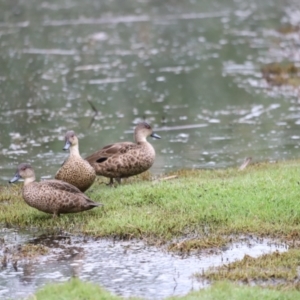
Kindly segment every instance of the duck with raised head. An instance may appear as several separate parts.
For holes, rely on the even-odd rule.
[[[53,214],[53,218],[65,213],[75,213],[89,210],[102,205],[102,204],[92,201],[76,187],[66,182],[59,180],[46,180],[39,182],[35,182],[35,172],[29,163],[20,163],[14,177],[8,182],[11,183],[15,182],[22,178],[24,179],[24,183],[22,191],[23,198],[28,205],[46,213]]]
[[[147,137],[150,136],[157,139],[162,138],[154,132],[149,124],[145,122],[141,122],[135,127],[134,135],[135,143],[129,142],[121,142],[108,145],[87,157],[86,159],[93,167],[98,175],[110,178],[110,185],[112,185],[114,177],[120,184],[121,178],[125,178],[145,172],[153,165],[155,158],[155,151],[152,145],[147,141]]]
[[[77,137],[74,131],[68,131],[65,136],[65,144],[63,150],[69,150],[69,157],[65,161],[61,167],[57,172],[55,176],[55,179],[61,180],[69,183],[75,186],[80,190],[84,192],[92,185],[96,177],[95,169],[85,160],[81,156],[79,152],[79,142]]]

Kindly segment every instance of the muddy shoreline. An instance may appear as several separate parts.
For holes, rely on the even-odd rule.
[[[281,252],[287,251],[287,245],[276,243],[270,239],[256,238],[244,236],[220,249],[215,248],[199,250],[184,256],[179,253],[168,252],[166,245],[162,247],[150,246],[139,240],[118,241],[110,239],[103,239],[72,235],[65,233],[54,235],[41,234],[37,232],[33,234],[28,231],[19,231],[15,229],[2,228],[0,232],[1,238],[0,257],[2,262],[0,276],[1,285],[0,292],[1,299],[15,298],[25,298],[46,283],[65,281],[72,277],[77,277],[83,280],[94,282],[114,293],[125,297],[138,296],[148,299],[160,299],[173,295],[183,295],[191,291],[207,286],[210,281],[196,278],[194,274],[204,272],[210,267],[217,267],[241,259],[246,255],[255,257],[276,251]],[[157,286],[161,287],[158,291]]]

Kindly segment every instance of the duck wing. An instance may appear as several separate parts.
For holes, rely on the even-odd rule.
[[[102,206],[103,204],[95,202],[88,197],[88,196],[83,193],[76,187],[68,183],[61,180],[46,180],[39,183],[40,184],[44,184],[51,188],[55,190],[68,192],[69,193],[75,194],[81,197],[88,203],[93,206]]]
[[[54,189],[57,190],[64,191],[76,194],[83,194],[78,188],[68,183],[61,180],[44,180],[46,181],[41,181],[40,184],[43,184],[49,186]]]
[[[109,145],[106,146],[96,152],[85,158],[88,162],[95,162],[100,163],[105,161],[110,157],[115,155],[124,154],[136,147],[136,144],[131,142],[119,142],[121,143],[116,143]]]

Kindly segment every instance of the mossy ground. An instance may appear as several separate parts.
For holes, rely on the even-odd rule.
[[[294,87],[299,87],[300,83],[300,68],[296,66],[293,62],[282,62],[280,63],[272,63],[264,65],[261,69],[262,74],[265,79],[269,84],[277,86],[286,85]]]
[[[181,170],[168,175],[177,175],[169,180],[150,180],[149,174],[127,180],[120,186],[112,188],[100,183],[102,179],[98,180],[87,193],[91,199],[103,203],[103,207],[82,213],[65,215],[55,219],[28,206],[22,199],[20,191],[21,186],[5,186],[0,188],[0,224],[24,228],[39,228],[50,233],[61,230],[76,234],[85,234],[98,237],[137,238],[156,245],[168,243],[170,250],[184,253],[205,248],[218,248],[225,245],[241,234],[252,234],[256,236],[272,237],[285,242],[290,248],[287,253],[266,255],[258,258],[245,257],[242,261],[209,271],[203,275],[213,281],[230,280],[241,282],[279,280],[276,287],[284,289],[299,290],[297,270],[300,264],[300,244],[299,240],[300,224],[300,183],[299,161],[287,161],[289,162],[252,164],[242,171],[235,168],[220,170]],[[247,295],[248,288],[234,286],[238,295]],[[292,292],[279,299],[291,299]],[[254,289],[254,293],[266,293],[258,289]],[[276,295],[277,291],[269,291],[270,295]],[[183,299],[193,299],[193,295]],[[211,292],[220,289],[214,287]]]
[[[274,286],[274,280],[278,283],[283,283],[287,286],[291,287],[293,286],[298,290],[300,286],[298,280],[298,271],[300,263],[300,251],[297,249],[292,249],[287,252],[282,253],[276,252],[263,255],[257,258],[254,258],[246,254],[243,259],[217,268],[211,268],[203,274],[197,276],[212,280],[229,280],[243,282],[247,283],[252,282],[265,285],[269,284]]]

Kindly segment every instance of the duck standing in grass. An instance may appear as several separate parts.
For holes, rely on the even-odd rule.
[[[23,198],[28,205],[46,213],[53,214],[53,217],[57,217],[62,213],[75,213],[91,209],[102,205],[91,200],[76,187],[66,182],[59,180],[46,180],[39,182],[35,182],[35,172],[29,163],[21,163],[18,167],[15,176],[8,182],[11,183],[15,182],[22,178],[24,179],[24,185],[22,191]]]
[[[55,176],[55,179],[61,180],[69,183],[75,186],[80,190],[84,192],[92,185],[96,177],[95,169],[85,160],[80,156],[79,149],[79,142],[77,137],[74,131],[68,131],[65,136],[65,145],[63,150],[69,150],[70,152],[69,156],[65,161],[61,167],[57,172]]]
[[[86,159],[95,170],[97,175],[99,175],[110,178],[110,185],[112,185],[114,177],[120,184],[121,178],[125,178],[139,174],[149,169],[153,165],[155,158],[155,151],[152,145],[147,141],[147,137],[150,136],[159,140],[161,137],[154,133],[150,125],[146,122],[142,122],[137,125],[134,132],[135,143],[129,142],[121,142],[109,145],[90,155]]]

